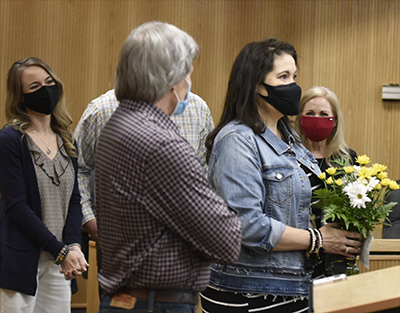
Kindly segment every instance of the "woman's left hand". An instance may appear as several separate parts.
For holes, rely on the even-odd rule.
[[[61,268],[60,273],[64,274],[66,280],[72,280],[78,276],[82,275],[82,273],[86,271],[89,266],[85,259],[84,255],[77,244],[70,247],[70,251],[65,259],[61,263]]]
[[[359,254],[360,254],[363,238],[361,234],[356,232],[352,232],[340,229],[338,224],[334,223],[329,223],[324,226],[320,228],[323,238],[323,247],[326,253],[343,255],[344,256],[354,258]]]

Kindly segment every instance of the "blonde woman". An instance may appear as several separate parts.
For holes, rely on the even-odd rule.
[[[304,145],[311,153],[315,157],[322,172],[328,168],[336,165],[332,160],[340,159],[349,160],[353,165],[357,156],[356,152],[349,148],[346,143],[344,137],[344,121],[340,106],[340,102],[334,92],[325,87],[319,86],[315,86],[305,91],[301,98],[300,105],[300,115],[296,116],[295,127]],[[327,255],[320,260],[315,261],[319,263],[315,266],[313,276],[318,277],[322,275],[326,276],[330,276],[341,272],[345,272],[346,268],[336,268],[346,264],[343,262],[335,262],[339,257],[335,255]],[[310,215],[311,222],[314,227],[321,227],[323,216],[321,209],[312,207],[312,212]],[[317,189],[322,187],[322,182],[314,175],[309,176],[313,190]]]
[[[6,106],[5,110],[8,123],[0,132],[0,312],[70,312],[71,281],[87,269],[88,265],[80,249],[80,232],[82,217],[77,179],[77,167],[76,154],[70,129],[72,121],[65,105],[63,85],[47,64],[37,58],[28,58],[14,63],[8,73]]]
[[[300,114],[296,119],[295,123],[296,129],[304,145],[318,161],[322,171],[332,165],[331,161],[339,158],[355,160],[356,153],[347,146],[344,137],[344,121],[340,106],[340,103],[336,95],[329,89],[325,87],[315,86],[306,91],[301,97],[300,108]]]

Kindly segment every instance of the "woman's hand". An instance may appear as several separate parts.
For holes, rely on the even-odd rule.
[[[71,280],[77,276],[83,275],[81,274],[86,271],[89,265],[86,261],[84,256],[78,245],[70,246],[70,251],[67,255],[65,259],[61,263],[61,268],[60,273],[64,274],[66,280]]]
[[[321,231],[323,239],[323,247],[326,253],[343,255],[347,257],[354,258],[359,254],[362,244],[363,238],[361,234],[356,232],[352,232],[340,229],[338,223],[329,223],[319,229]]]

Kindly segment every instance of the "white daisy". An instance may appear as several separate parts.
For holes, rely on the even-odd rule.
[[[367,195],[367,190],[368,192],[367,186],[366,186],[359,181],[355,181],[355,182],[350,183],[345,187],[343,189],[348,197],[349,197],[351,205],[354,207],[361,208],[366,208],[366,202],[371,202],[371,200]]]
[[[367,189],[367,192],[372,191],[379,182],[379,180],[375,177],[371,177],[371,180],[370,178],[366,185]]]

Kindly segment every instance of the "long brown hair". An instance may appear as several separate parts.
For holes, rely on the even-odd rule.
[[[59,94],[59,101],[51,116],[51,120],[50,125],[53,131],[61,136],[68,155],[76,158],[76,150],[74,145],[72,133],[71,129],[72,119],[65,105],[64,88],[62,81],[60,80],[47,64],[38,58],[30,57],[23,60],[17,61],[12,65],[8,73],[7,82],[7,87],[5,113],[9,125],[25,134],[31,123],[31,119],[29,115],[26,111],[23,102],[23,95],[21,79],[23,71],[30,66],[37,66],[41,67],[52,77],[58,88]]]
[[[297,66],[297,54],[293,46],[286,42],[278,41],[274,38],[256,42],[252,42],[246,45],[241,51],[234,62],[230,76],[224,107],[220,122],[213,131],[208,136],[205,143],[207,150],[206,159],[208,164],[215,138],[220,130],[231,121],[236,119],[241,123],[248,126],[257,134],[264,132],[266,127],[261,118],[258,110],[257,99],[257,88],[264,80],[266,75],[273,70],[275,58],[284,54],[288,54],[293,57]],[[292,124],[288,117],[284,116],[282,120],[286,125],[288,130],[292,133]]]

